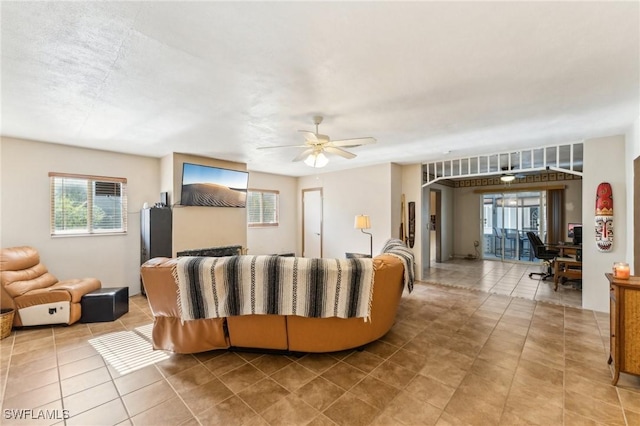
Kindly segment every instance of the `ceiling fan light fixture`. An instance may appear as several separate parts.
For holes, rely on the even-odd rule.
[[[504,175],[500,177],[500,179],[501,181],[507,183],[511,182],[515,180],[515,176],[513,175]]]
[[[304,163],[311,167],[317,168],[321,168],[327,165],[329,161],[328,158],[321,152],[317,152],[319,153],[313,153],[308,156],[304,161]]]

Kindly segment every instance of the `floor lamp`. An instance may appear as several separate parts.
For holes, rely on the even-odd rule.
[[[367,234],[370,236],[370,256],[371,258],[373,253],[372,248],[372,234],[368,232],[365,232],[364,229],[370,229],[371,227],[370,223],[370,219],[368,215],[359,215],[355,216],[355,221],[354,228],[359,229],[360,229],[362,233]]]

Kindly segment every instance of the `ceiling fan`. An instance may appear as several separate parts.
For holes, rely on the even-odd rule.
[[[357,156],[343,148],[352,148],[367,144],[375,143],[376,139],[372,137],[365,137],[336,140],[331,140],[328,135],[320,134],[318,130],[318,126],[323,120],[323,116],[314,116],[313,121],[316,127],[315,132],[304,130],[298,130],[303,133],[305,139],[304,144],[261,147],[258,149],[263,149],[293,147],[306,148],[292,160],[295,162],[304,160],[305,164],[317,168],[323,167],[328,163],[328,159],[325,154],[334,154],[347,159],[352,159]]]
[[[513,166],[510,170],[508,167],[502,167],[502,174],[500,177],[501,182],[509,183],[515,180],[516,179],[520,179],[525,177],[525,175],[521,173],[514,173],[514,168]]]

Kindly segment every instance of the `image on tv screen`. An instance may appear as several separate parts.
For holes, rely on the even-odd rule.
[[[245,207],[248,181],[248,172],[227,169],[188,163],[183,163],[183,170],[181,196],[181,205],[190,206],[229,207]]]

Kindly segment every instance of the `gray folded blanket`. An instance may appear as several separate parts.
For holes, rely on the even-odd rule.
[[[383,247],[382,252],[384,254],[390,254],[400,259],[404,264],[404,281],[409,292],[412,292],[415,279],[415,264],[413,252],[399,239],[394,239],[392,238],[387,241]]]

